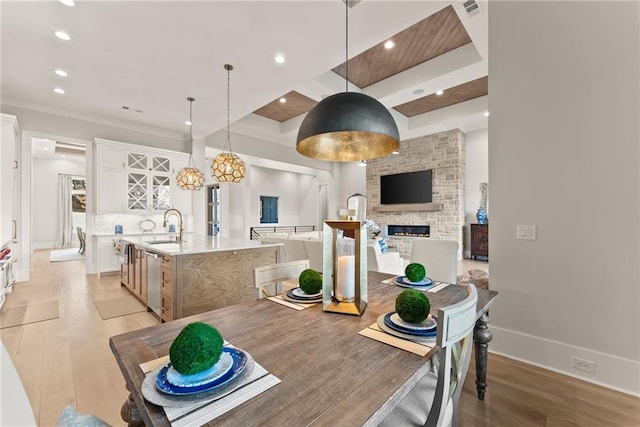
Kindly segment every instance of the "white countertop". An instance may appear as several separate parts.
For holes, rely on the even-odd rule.
[[[115,237],[122,238],[138,236],[169,236],[169,235],[173,236],[177,236],[177,232],[161,231],[162,232],[145,233],[141,232],[135,233],[128,233],[118,234],[106,232],[98,232],[93,234],[93,236],[100,237]],[[195,234],[195,232],[184,232],[183,235],[191,235]]]
[[[207,236],[195,234],[191,235],[187,234],[182,242],[161,243],[153,244],[154,241],[163,241],[155,236],[146,235],[139,237],[123,237],[123,241],[134,244],[139,247],[160,254],[175,256],[180,255],[213,252],[239,250],[266,247],[278,247],[284,245],[281,243],[263,243],[259,241],[235,238],[230,238]]]

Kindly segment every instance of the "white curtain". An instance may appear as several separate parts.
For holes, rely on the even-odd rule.
[[[58,204],[57,208],[58,218],[58,229],[56,241],[56,246],[58,247],[65,248],[70,246],[72,237],[72,202],[71,197],[72,177],[68,175],[58,175]]]

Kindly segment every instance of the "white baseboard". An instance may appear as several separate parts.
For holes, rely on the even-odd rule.
[[[489,345],[490,352],[537,366],[618,391],[635,396],[640,397],[640,362],[625,358],[534,336],[489,325],[490,329],[493,333],[493,339]],[[572,356],[587,360],[595,363],[595,369],[593,373],[573,368],[571,364]]]
[[[41,242],[35,243],[35,241],[32,245],[32,250],[47,249],[56,249],[56,245],[55,242]]]

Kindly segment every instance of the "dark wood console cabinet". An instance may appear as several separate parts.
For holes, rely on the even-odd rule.
[[[489,239],[488,230],[488,224],[471,224],[471,258],[476,260],[478,256],[487,257],[487,259],[489,254],[488,237]]]

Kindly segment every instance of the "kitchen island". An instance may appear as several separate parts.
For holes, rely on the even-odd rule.
[[[257,299],[258,293],[253,284],[253,268],[278,262],[277,255],[280,243],[262,243],[258,241],[241,239],[187,234],[183,242],[168,241],[149,236],[124,238],[123,241],[128,244],[128,263],[122,265],[121,280],[129,289],[164,321],[168,321],[224,307]]]

